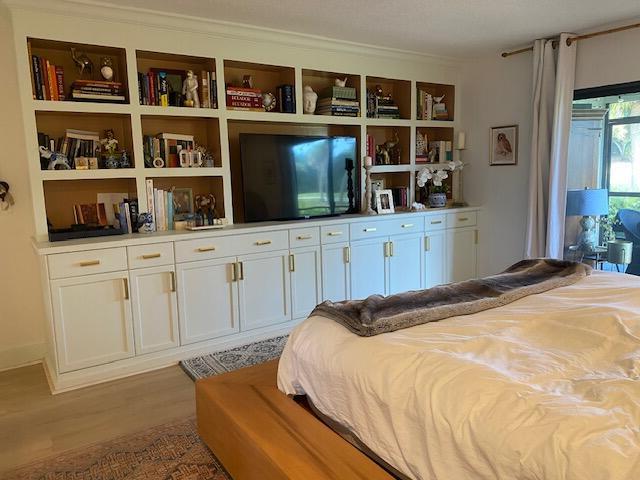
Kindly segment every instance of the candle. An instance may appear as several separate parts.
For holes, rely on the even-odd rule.
[[[364,159],[364,166],[372,166],[372,157],[370,156],[365,156]]]
[[[465,140],[466,140],[465,136],[465,132],[459,132],[458,135],[458,149],[461,150],[465,149]]]

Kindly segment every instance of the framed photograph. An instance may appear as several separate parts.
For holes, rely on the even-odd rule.
[[[175,188],[173,191],[174,215],[175,218],[181,219],[190,214],[194,214],[193,190],[190,188]]]
[[[387,189],[382,189],[380,190],[376,190],[375,195],[376,201],[376,205],[378,214],[385,214],[394,213],[394,207],[392,191]]]
[[[490,131],[490,165],[517,165],[518,139],[518,125],[492,127]]]

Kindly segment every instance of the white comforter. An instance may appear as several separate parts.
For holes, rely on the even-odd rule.
[[[488,479],[603,480],[640,479],[640,277],[598,272],[574,285],[527,297],[504,307],[367,338],[359,337],[330,319],[311,317],[294,329],[281,358],[278,375],[278,387],[287,394],[307,394],[320,411],[352,430],[375,453],[411,478],[439,480]]]

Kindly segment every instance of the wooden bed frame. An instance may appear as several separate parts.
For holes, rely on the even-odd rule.
[[[309,480],[332,479],[393,480],[392,476],[324,424],[307,409],[277,389],[276,380],[278,359],[263,364],[196,381],[196,397],[198,429],[200,436],[228,471],[234,480],[281,480],[290,479]]]

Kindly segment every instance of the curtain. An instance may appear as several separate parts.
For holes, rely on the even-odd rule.
[[[572,34],[562,34],[558,42],[558,52],[556,61],[551,40],[538,40],[534,43],[533,60],[532,130],[529,193],[529,202],[525,254],[527,258],[543,257],[562,258],[564,253],[564,230],[567,184],[567,159],[575,75],[576,41],[570,46],[566,46],[566,40]]]

